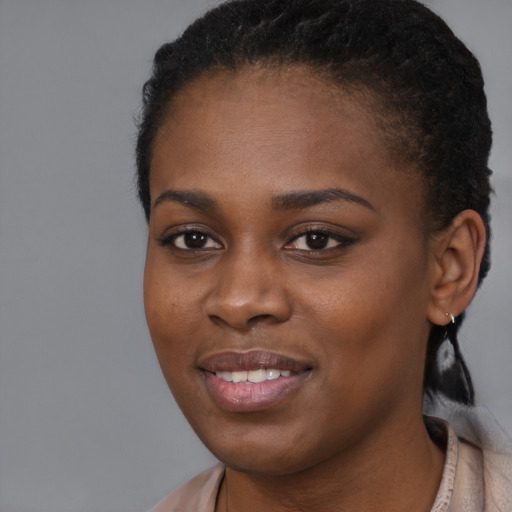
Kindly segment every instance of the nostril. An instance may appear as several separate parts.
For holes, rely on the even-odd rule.
[[[216,315],[209,315],[210,320],[216,325],[222,325],[227,323],[220,317]]]
[[[271,318],[273,316],[269,314],[260,314],[262,315],[257,315],[252,317],[248,320],[248,324],[254,324]]]
[[[272,318],[272,315],[268,314],[263,314],[261,315],[257,315],[249,318],[245,320],[241,320],[237,325],[232,325],[234,324],[233,320],[229,322],[225,320],[221,317],[217,315],[209,315],[210,320],[216,325],[225,325],[227,324],[239,329],[245,329],[249,328],[258,323]]]
[[[222,285],[214,289],[205,300],[204,311],[213,324],[224,327],[228,326],[238,330],[246,330],[260,323],[277,323],[285,321],[291,316],[291,306],[282,288],[278,286],[268,289],[251,285],[241,282],[235,287],[231,279],[228,283],[224,274]]]

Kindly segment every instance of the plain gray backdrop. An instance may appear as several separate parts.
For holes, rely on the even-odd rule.
[[[134,512],[147,510],[171,490],[214,462],[182,418],[161,376],[144,321],[141,290],[146,231],[145,222],[135,197],[133,150],[135,134],[133,119],[138,110],[142,83],[148,77],[152,56],[159,45],[177,36],[194,18],[216,2],[201,0],[0,0],[0,512]],[[512,431],[512,279],[510,265],[512,250],[512,141],[511,136],[512,114],[512,2],[508,0],[432,0],[427,3],[441,13],[482,62],[495,134],[491,165],[495,172],[493,269],[472,305],[461,339],[473,375],[479,401],[488,405],[508,431]]]

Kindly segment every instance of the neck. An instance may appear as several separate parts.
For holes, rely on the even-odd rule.
[[[392,430],[386,429],[376,435],[371,442],[361,443],[308,469],[286,475],[272,476],[243,473],[228,468],[219,495],[216,512],[259,512],[264,509],[279,512],[325,512],[334,510],[375,512],[430,511],[438,489],[444,463],[444,454],[430,439],[420,415],[419,421],[403,422]]]

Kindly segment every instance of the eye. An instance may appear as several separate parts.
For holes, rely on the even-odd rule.
[[[355,238],[327,231],[319,230],[310,230],[294,237],[285,247],[285,249],[292,249],[304,251],[319,251],[345,247],[349,246],[355,242]]]
[[[180,250],[199,250],[218,249],[222,248],[221,244],[219,243],[206,233],[198,230],[187,230],[162,237],[159,241],[160,245],[165,246],[171,246]]]

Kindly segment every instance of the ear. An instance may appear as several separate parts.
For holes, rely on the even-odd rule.
[[[429,321],[436,325],[444,325],[450,322],[450,315],[457,316],[467,308],[475,292],[478,282],[478,275],[486,241],[486,231],[482,220],[479,214],[472,210],[464,210],[455,217],[450,226],[440,234],[435,236],[433,243],[434,265],[433,279],[431,291],[432,297],[427,314]]]

